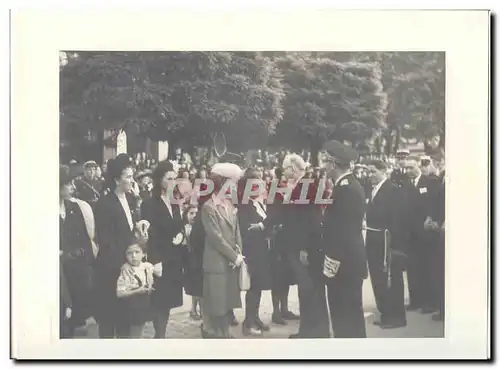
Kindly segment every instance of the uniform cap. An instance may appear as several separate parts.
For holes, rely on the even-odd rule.
[[[410,151],[407,149],[400,149],[396,151],[396,156],[408,156],[410,155]]]
[[[90,160],[90,161],[85,162],[83,166],[85,169],[88,168],[92,167],[96,168],[97,167],[97,163],[94,161]]]
[[[335,140],[331,140],[324,144],[323,149],[338,162],[344,164],[348,164],[352,161],[356,160],[358,157],[358,153],[352,148],[340,142]]]

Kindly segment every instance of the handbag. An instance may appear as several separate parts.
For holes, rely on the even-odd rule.
[[[243,262],[240,267],[239,274],[239,282],[240,290],[243,291],[248,291],[250,288],[251,284],[250,275],[248,271],[248,267],[246,263],[244,262]]]
[[[250,275],[248,271],[248,267],[245,261],[243,261],[239,268],[239,282],[240,290],[243,291],[248,291],[250,288],[251,284]],[[237,248],[240,254],[242,255],[242,251],[238,245],[237,244]]]

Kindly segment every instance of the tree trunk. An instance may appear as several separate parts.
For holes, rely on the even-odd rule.
[[[382,136],[380,136],[375,139],[375,148],[377,156],[382,154]]]
[[[399,148],[401,140],[401,131],[399,127],[397,128],[396,129],[396,135],[394,147],[392,151],[392,154],[395,154]]]
[[[311,164],[314,168],[319,166],[319,153],[321,149],[321,143],[319,139],[320,138],[316,138],[314,139],[313,139],[310,146],[311,156]]]
[[[392,131],[388,131],[386,134],[385,139],[386,143],[385,148],[385,153],[388,157],[389,156],[392,154],[393,150],[393,140]]]

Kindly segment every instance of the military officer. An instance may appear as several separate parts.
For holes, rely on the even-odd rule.
[[[327,278],[326,282],[330,314],[334,338],[366,338],[366,333],[362,297],[362,285],[368,274],[366,252],[362,232],[363,223],[365,212],[365,195],[362,186],[350,171],[351,164],[357,157],[357,152],[351,148],[337,141],[329,141],[324,146],[324,161],[326,165],[327,175],[334,181],[333,196],[333,203],[328,205],[324,214],[323,241],[323,250],[325,254],[323,272]]]
[[[95,204],[99,199],[101,195],[103,184],[102,180],[98,179],[96,175],[97,165],[96,161],[88,161],[83,164],[84,171],[83,176],[78,177],[75,181],[76,197],[90,204],[93,209],[95,208]]]
[[[402,187],[408,184],[408,179],[405,175],[405,160],[410,156],[410,151],[406,149],[401,149],[397,151],[395,156],[396,160],[396,164],[394,170],[392,171],[390,179],[394,183],[399,187]]]

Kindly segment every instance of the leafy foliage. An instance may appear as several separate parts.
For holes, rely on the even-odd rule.
[[[96,52],[92,53],[78,53],[77,57],[67,59],[67,63],[61,70],[61,119],[64,126],[69,127],[81,126],[86,129],[125,128],[148,134],[153,139],[162,140],[173,137],[178,141],[193,144],[208,144],[209,132],[237,130],[233,126],[238,126],[242,131],[257,135],[272,132],[282,115],[281,100],[283,96],[279,75],[270,60],[255,53],[204,52]]]
[[[444,146],[445,98],[445,53],[433,52],[187,52],[66,52],[60,54],[60,111],[62,143],[66,146],[79,145],[85,137],[91,137],[104,129],[122,129],[157,140],[167,139],[184,148],[211,146],[212,132],[225,132],[229,151],[237,152],[263,147],[267,143],[297,150],[308,149],[316,151],[325,140],[333,138],[350,141],[359,149],[367,147],[390,154],[398,148],[404,139],[416,138],[421,140],[430,135],[439,135]]]
[[[356,61],[339,62],[333,59],[307,53],[293,53],[277,59],[277,64],[283,72],[286,97],[284,101],[285,111],[284,119],[279,125],[275,139],[275,143],[286,143],[295,148],[304,148],[303,145],[316,152],[325,140],[334,138],[351,141],[355,146],[367,139],[385,125],[387,100],[381,81],[381,72],[377,63],[364,63]]]

